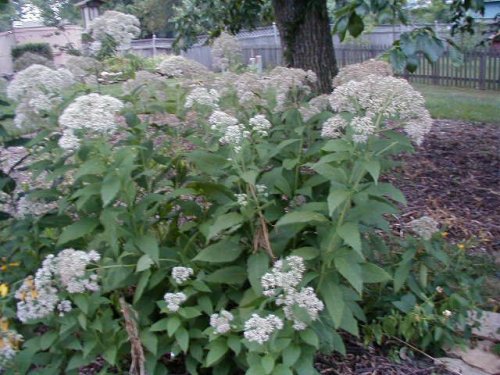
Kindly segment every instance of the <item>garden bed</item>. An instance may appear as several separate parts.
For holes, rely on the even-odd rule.
[[[450,240],[456,243],[468,242],[467,246],[475,251],[492,255],[500,246],[500,190],[498,189],[500,180],[500,155],[499,151],[500,137],[500,128],[498,124],[473,124],[461,121],[445,120],[436,120],[433,129],[421,147],[417,147],[415,155],[407,155],[402,158],[403,166],[389,177],[395,185],[401,189],[407,198],[408,203],[395,223],[394,228],[398,231],[404,230],[404,224],[423,215],[430,215],[447,227]]]

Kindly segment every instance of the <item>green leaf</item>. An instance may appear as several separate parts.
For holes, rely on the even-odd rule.
[[[84,314],[88,314],[89,312],[89,302],[88,297],[84,294],[76,294],[73,296],[73,300],[76,305]]]
[[[349,19],[348,28],[349,33],[354,37],[358,36],[363,32],[364,28],[364,24],[363,20],[360,16],[355,13],[352,13]]]
[[[340,285],[335,282],[330,278],[326,278],[320,286],[319,291],[326,306],[328,312],[336,329],[340,326],[342,319],[343,313],[345,306],[344,297]]]
[[[238,258],[243,250],[243,248],[241,247],[237,238],[232,238],[220,241],[200,251],[193,260],[196,261],[200,261],[212,263],[223,263],[232,262]]]
[[[40,337],[40,349],[45,350],[46,350],[52,346],[59,336],[56,332],[48,332],[46,333]]]
[[[393,68],[396,73],[403,73],[406,66],[406,57],[404,53],[401,50],[393,48],[390,52],[389,59]]]
[[[294,211],[284,215],[276,224],[276,226],[288,225],[289,224],[305,223],[324,222],[329,220],[325,216],[316,212],[308,211]]]
[[[311,247],[301,247],[303,248],[299,248],[292,251],[292,255],[299,256],[303,258],[305,260],[312,260],[317,258],[320,256],[320,252],[317,248]]]
[[[148,271],[147,272],[143,272],[139,279],[134,295],[133,302],[135,304],[139,301],[142,296],[148,285],[151,274],[151,273],[152,272]]]
[[[69,371],[77,369],[86,365],[89,363],[89,360],[83,357],[81,353],[76,353],[78,354],[73,355],[69,361],[65,371]]]
[[[265,372],[265,374],[271,374],[273,370],[275,365],[275,361],[273,357],[272,356],[268,354],[261,358],[261,364]]]
[[[308,328],[308,329],[301,331],[300,331],[299,335],[302,340],[303,341],[309,345],[314,346],[317,350],[319,347],[319,340],[317,335],[312,329]]]
[[[241,346],[242,346],[240,337],[235,336],[230,336],[227,341],[228,346],[230,347],[233,352],[238,356],[241,351]]]
[[[262,252],[255,253],[249,256],[247,262],[247,268],[248,278],[251,285],[256,294],[259,295],[262,293],[261,278],[268,270],[270,258],[266,253]]]
[[[141,272],[150,269],[154,262],[148,254],[144,254],[139,259],[137,263],[136,270],[136,272]]]
[[[113,174],[109,174],[111,175],[107,175],[103,181],[101,188],[101,196],[103,203],[104,208],[113,201],[117,195],[120,189],[120,181],[118,177]]]
[[[375,183],[377,183],[380,174],[381,166],[379,161],[377,160],[370,160],[368,161],[364,161],[363,164],[364,167],[372,177]]]
[[[240,284],[246,281],[247,277],[246,271],[243,267],[237,266],[230,266],[218,270],[206,276],[205,281],[213,283],[226,284]]]
[[[69,226],[64,228],[56,245],[60,246],[69,242],[80,238],[86,235],[91,233],[98,225],[99,221],[93,218],[83,218],[83,219]]]
[[[362,268],[363,280],[364,283],[380,283],[390,281],[392,278],[385,270],[378,266],[372,263],[365,263],[367,264],[362,264]]]
[[[144,235],[136,239],[135,242],[136,246],[145,254],[149,255],[152,260],[158,263],[159,257],[159,248],[157,239],[153,236],[148,234],[149,235]]]
[[[401,264],[396,270],[394,277],[394,288],[395,292],[398,292],[406,282],[408,279],[411,268],[411,263],[404,263],[406,264]]]
[[[176,332],[181,325],[181,323],[180,319],[176,316],[171,316],[173,317],[168,318],[167,327],[167,332],[170,337],[172,337]]]
[[[183,327],[180,327],[175,333],[175,337],[177,342],[182,350],[183,350],[186,354],[189,347],[189,334],[187,330]]]
[[[140,339],[145,348],[150,352],[155,355],[157,355],[158,347],[158,338],[156,335],[149,331],[144,331],[140,333]]]
[[[212,366],[222,359],[229,349],[225,342],[222,341],[222,340],[218,340],[213,342],[210,344],[210,349],[207,355],[206,362],[206,367],[210,367]]]
[[[334,139],[336,140],[331,140],[326,143],[322,150],[328,152],[348,152],[352,150],[352,145],[348,142],[342,139]]]
[[[209,226],[207,241],[213,238],[219,234],[223,231],[231,228],[235,226],[239,225],[244,221],[244,217],[238,213],[233,212],[223,215],[217,217],[213,225]]]
[[[359,331],[358,324],[356,320],[353,315],[352,311],[349,308],[345,307],[340,328],[345,330],[355,336],[359,336]]]
[[[332,216],[333,212],[345,201],[350,197],[350,192],[345,190],[333,190],[331,189],[327,199],[328,207],[329,211],[329,215]]]
[[[335,265],[337,269],[344,278],[353,286],[356,291],[360,294],[362,293],[363,285],[362,270],[360,264],[356,262],[356,258],[352,257],[341,256],[334,259]]]
[[[400,310],[405,313],[409,313],[412,309],[413,310],[415,306],[417,301],[415,296],[412,294],[407,294],[402,297],[400,301],[396,301],[392,304],[397,307]]]
[[[338,230],[339,236],[350,246],[355,250],[362,256],[361,239],[358,224],[353,223],[351,222],[347,222],[342,225]]]
[[[156,322],[150,327],[150,331],[152,332],[156,332],[167,331],[168,325],[168,323],[171,318],[163,318]]]
[[[117,354],[117,350],[116,346],[112,345],[111,345],[104,351],[102,355],[105,360],[111,365],[113,366],[116,365]]]
[[[288,367],[292,367],[296,363],[299,358],[301,354],[301,351],[300,346],[292,344],[285,348],[282,353],[283,363],[284,365]]]
[[[293,375],[293,373],[291,369],[285,365],[283,364],[278,364],[275,368],[272,374],[273,375]]]

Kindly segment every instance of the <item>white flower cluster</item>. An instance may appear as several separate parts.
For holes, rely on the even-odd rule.
[[[242,54],[242,49],[237,38],[223,31],[221,34],[213,43],[211,50],[212,59],[214,67],[223,71],[223,72],[241,62]]]
[[[161,61],[158,65],[157,70],[159,73],[171,78],[191,78],[206,77],[212,75],[207,68],[201,64],[193,60],[181,56],[171,55]]]
[[[253,117],[249,120],[249,124],[252,131],[263,137],[264,137],[268,136],[268,132],[271,127],[271,123],[270,122],[264,115],[260,114]]]
[[[66,68],[73,74],[75,80],[88,84],[97,84],[97,77],[99,73],[103,68],[103,64],[94,58],[82,56],[69,56],[65,63]]]
[[[429,113],[426,109],[424,98],[405,80],[387,76],[370,75],[361,81],[350,81],[336,88],[330,96],[330,104],[335,112],[347,112],[355,116],[351,123],[355,134],[354,141],[365,142],[369,135],[374,134],[378,125],[392,128],[402,126],[411,139],[417,144],[421,144],[425,135],[429,132],[432,125],[432,120]],[[390,120],[390,125],[383,121]]]
[[[261,283],[264,295],[269,297],[278,295],[283,291],[286,293],[294,292],[297,286],[301,283],[305,269],[303,258],[296,256],[289,256],[283,261],[281,259],[275,262],[271,271],[263,275],[261,279]]]
[[[271,72],[267,84],[267,88],[275,89],[277,102],[276,111],[284,111],[289,100],[296,102],[300,102],[303,95],[309,94],[313,85],[317,82],[317,76],[312,70],[306,71],[295,68],[276,67]]]
[[[69,311],[71,305],[64,301],[59,301],[59,291],[65,291],[68,293],[82,293],[86,291],[96,291],[100,288],[97,283],[98,276],[93,273],[88,274],[86,268],[90,263],[99,261],[100,255],[94,251],[87,252],[71,249],[65,249],[56,256],[52,255],[47,256],[42,263],[42,267],[37,270],[34,278],[30,276],[24,280],[22,286],[16,291],[15,298],[18,299],[17,308],[17,317],[23,322],[35,319],[41,319],[51,314],[59,304],[59,311],[64,313]]]
[[[77,148],[79,144],[78,132],[84,132],[85,138],[95,134],[109,134],[114,132],[117,128],[116,114],[124,107],[123,103],[119,100],[110,96],[93,93],[76,98],[64,111],[59,119],[59,123],[62,129],[62,136],[59,141],[60,147],[69,150],[73,150]]]
[[[230,322],[234,320],[234,315],[229,312],[225,310],[221,310],[221,312],[217,314],[217,313],[211,315],[210,320],[210,326],[214,328],[214,334],[225,334],[231,330]]]
[[[223,134],[219,141],[223,144],[227,144],[231,146],[235,152],[239,152],[241,149],[241,145],[244,139],[250,135],[250,132],[246,130],[244,126],[238,122],[238,119],[222,111],[215,110],[211,115],[208,120],[212,130],[217,130]]]
[[[347,122],[339,115],[334,115],[324,122],[322,126],[321,136],[324,138],[338,138],[342,136],[343,129],[347,126]]]
[[[307,324],[299,319],[295,314],[294,309],[298,307],[304,310],[309,316],[312,321],[317,320],[320,311],[324,310],[324,305],[322,301],[318,299],[314,289],[310,287],[301,288],[300,292],[293,290],[288,293],[283,295],[277,299],[276,304],[279,305],[283,305],[283,310],[287,319],[294,322],[293,328],[297,330],[303,330],[307,328]]]
[[[329,102],[329,95],[323,94],[318,96],[311,99],[306,105],[302,105],[299,109],[304,121],[308,121],[310,119],[314,116],[324,111],[328,110],[330,105]]]
[[[192,268],[186,267],[173,267],[172,272],[171,274],[176,283],[180,285],[181,284],[188,280],[193,274],[194,273]]]
[[[338,73],[333,80],[333,87],[337,87],[346,83],[353,80],[356,81],[361,81],[370,75],[376,75],[382,77],[388,76],[392,76],[393,74],[392,68],[390,64],[384,61],[371,59],[361,63],[348,65],[340,69]]]
[[[63,300],[57,305],[57,309],[59,312],[59,316],[61,317],[70,312],[72,309],[71,301],[67,300]]]
[[[283,329],[283,322],[280,318],[275,315],[271,314],[263,318],[256,314],[252,314],[251,318],[246,321],[244,325],[244,336],[248,341],[252,342],[256,342],[262,345],[269,340],[271,336],[274,332]]]
[[[16,354],[19,349],[19,345],[23,338],[21,335],[14,331],[8,329],[8,323],[3,320],[0,323],[1,328],[0,333],[0,372],[2,372],[8,364],[8,363],[12,361],[16,355]]]
[[[140,23],[137,17],[116,11],[109,10],[92,20],[87,31],[95,41],[100,42],[104,41],[107,37],[111,36],[118,45],[122,46],[126,46],[130,45],[131,41],[140,34]]]
[[[418,235],[425,240],[430,240],[433,234],[439,231],[439,223],[432,218],[428,216],[423,216],[423,217],[411,221],[407,224],[412,230],[414,232]]]
[[[196,87],[190,92],[186,98],[185,107],[187,109],[192,108],[196,104],[205,106],[209,107],[213,109],[218,109],[219,93],[214,89],[209,90],[204,87]]]
[[[177,292],[179,293],[167,293],[164,295],[164,299],[167,304],[167,308],[172,312],[177,312],[179,309],[181,304],[187,300],[187,296],[183,293],[181,292]]]
[[[44,66],[35,64],[17,73],[7,88],[7,97],[17,103],[16,112],[15,125],[19,128],[25,131],[30,131],[40,127],[43,123],[43,116],[62,103],[62,91],[74,83],[73,77],[71,73],[64,69],[54,70]],[[34,129],[34,124],[37,125]]]
[[[233,84],[240,104],[245,107],[248,106],[261,105],[265,104],[265,100],[263,99],[265,87],[266,86],[260,76],[254,73],[248,72],[235,76],[234,79]]]
[[[277,296],[276,305],[283,306],[283,310],[287,319],[293,321],[293,328],[297,330],[304,330],[307,326],[306,322],[302,322],[295,312],[296,307],[302,309],[309,317],[312,321],[317,320],[319,314],[324,308],[323,302],[319,300],[314,291],[311,287],[306,287],[298,290],[298,286],[302,281],[305,270],[305,266],[302,258],[298,256],[289,256],[284,260],[278,260],[274,265],[271,271],[262,276],[261,283],[263,290],[263,294],[270,297]]]
[[[244,207],[248,205],[248,198],[247,194],[243,193],[239,194],[235,194],[235,196],[237,200],[238,205]]]
[[[156,74],[151,73],[147,71],[139,71],[135,73],[135,78],[127,80],[122,86],[124,94],[131,95],[129,94],[134,94],[138,95],[140,101],[143,105],[147,105],[152,100],[156,99],[163,102],[167,101],[167,79]]]

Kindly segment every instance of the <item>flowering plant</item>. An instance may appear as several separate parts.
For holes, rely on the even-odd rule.
[[[376,76],[339,86],[331,95],[313,97],[315,73],[278,67],[265,77],[253,74],[210,76],[196,82],[197,66],[179,66],[179,59],[169,58],[159,64],[164,75],[190,80],[180,86],[171,85],[166,99],[155,95],[139,106],[136,87],[119,97],[83,92],[51,117],[52,130],[28,141],[30,179],[43,182],[20,188],[10,173],[2,176],[2,190],[9,203],[3,209],[0,234],[6,247],[8,261],[20,263],[0,281],[14,286],[0,302],[2,318],[24,322],[17,327],[26,341],[7,372],[26,373],[37,371],[75,373],[85,365],[101,363],[103,370],[164,374],[180,355],[189,374],[199,374],[209,367],[213,373],[228,374],[243,370],[248,374],[314,374],[314,355],[319,350],[346,352],[338,329],[359,335],[359,323],[366,323],[370,288],[389,283],[399,275],[393,264],[379,262],[373,239],[381,231],[390,231],[385,214],[397,212],[397,203],[405,200],[400,190],[378,178],[392,167],[391,155],[412,150],[412,144],[402,130],[418,144],[429,130],[430,120],[420,95],[402,79]],[[21,216],[16,209],[22,197],[28,201]],[[425,236],[432,225],[416,225]]]

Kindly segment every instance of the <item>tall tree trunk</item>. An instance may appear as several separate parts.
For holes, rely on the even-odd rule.
[[[330,29],[326,0],[273,0],[273,5],[276,21],[279,31],[285,64],[290,67],[314,71],[318,78],[318,91],[325,93],[331,92],[332,79],[338,72]]]

